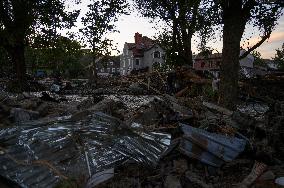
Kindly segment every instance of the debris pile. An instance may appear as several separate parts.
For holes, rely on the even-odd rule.
[[[284,167],[284,137],[283,132],[284,118],[284,103],[280,96],[277,100],[266,91],[255,93],[258,89],[253,82],[241,83],[242,91],[241,101],[237,109],[233,111],[221,107],[215,103],[215,94],[209,95],[206,89],[211,86],[210,78],[200,74],[178,70],[180,74],[176,74],[172,79],[168,79],[166,74],[154,72],[150,74],[143,73],[126,77],[105,79],[99,83],[98,88],[93,88],[84,80],[72,80],[67,86],[55,93],[46,91],[15,94],[4,92],[0,92],[0,184],[17,185],[24,187],[84,187],[88,188],[97,187],[142,187],[153,188],[166,187],[170,188],[191,187],[215,188],[224,187],[275,187],[283,185]],[[283,94],[280,88],[278,96]],[[249,92],[252,87],[254,92]]]

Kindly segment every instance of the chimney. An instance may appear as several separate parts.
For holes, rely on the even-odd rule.
[[[134,34],[136,35],[134,36],[135,40],[135,44],[139,44],[142,43],[142,34],[139,34],[138,32]]]

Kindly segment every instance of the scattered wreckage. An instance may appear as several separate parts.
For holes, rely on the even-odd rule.
[[[111,80],[105,80],[104,87],[97,89],[90,88],[85,84],[54,93],[48,91],[32,93],[13,94],[1,92],[0,97],[0,182],[11,187],[84,187],[88,188],[97,187],[167,187],[171,188],[186,187],[274,187],[283,185],[284,168],[283,163],[284,150],[283,143],[284,102],[265,98],[264,101],[251,100],[241,104],[236,111],[231,111],[210,102],[205,98],[193,96],[188,92],[192,90],[192,84],[211,85],[209,80],[186,72],[179,84],[180,88],[171,89],[175,96],[163,94],[170,91],[167,87],[167,79],[164,74],[154,73],[150,75],[144,74]],[[184,81],[189,80],[191,85]],[[86,87],[85,91],[80,87]]]

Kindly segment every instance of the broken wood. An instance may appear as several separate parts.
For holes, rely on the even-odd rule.
[[[189,86],[186,86],[186,87],[175,94],[175,97],[180,97],[184,95],[189,89]]]
[[[201,103],[206,107],[210,109],[215,110],[223,114],[230,116],[233,114],[233,111],[227,109],[220,106],[216,105],[212,103],[206,102]]]

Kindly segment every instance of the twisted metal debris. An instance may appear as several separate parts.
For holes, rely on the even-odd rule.
[[[161,155],[168,147],[170,143],[170,135],[152,132],[146,132],[136,129],[127,127],[116,118],[100,113],[94,113],[86,118],[76,121],[72,121],[68,119],[57,119],[45,121],[35,121],[23,124],[19,126],[0,130],[0,174],[23,187],[53,187],[61,180],[70,177],[88,177],[97,172],[114,167],[126,161],[131,160],[151,166],[156,165]]]

